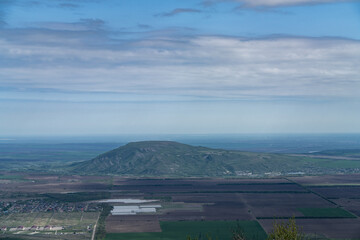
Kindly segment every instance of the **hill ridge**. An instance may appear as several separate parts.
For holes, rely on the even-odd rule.
[[[337,173],[339,168],[328,163],[329,159],[325,159],[303,156],[292,156],[284,154],[258,153],[208,148],[200,146],[193,146],[172,141],[158,141],[150,141],[132,142],[102,154],[90,160],[74,164],[70,167],[72,172],[78,174],[107,174],[138,177],[147,176],[182,177],[225,177],[248,176],[256,177],[267,176],[275,176],[298,173],[309,174],[332,173]]]

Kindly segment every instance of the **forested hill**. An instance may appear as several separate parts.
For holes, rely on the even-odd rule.
[[[100,155],[93,159],[71,165],[71,171],[80,174],[110,174],[126,176],[153,176],[176,177],[213,177],[236,176],[273,176],[279,174],[283,175],[299,173],[314,174],[347,172],[356,172],[360,165],[360,161],[355,161],[350,164],[341,165],[339,160],[302,156],[291,156],[283,154],[257,153],[216,149],[188,145],[175,142],[165,141],[146,141],[142,142],[133,142]]]

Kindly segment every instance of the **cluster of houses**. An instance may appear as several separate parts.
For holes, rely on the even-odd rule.
[[[80,212],[84,211],[89,212],[96,212],[100,210],[100,207],[95,203],[63,203],[54,201],[50,201],[41,199],[34,199],[32,200],[21,201],[11,202],[4,202],[0,201],[0,216],[3,215],[15,213],[23,213],[46,212]]]

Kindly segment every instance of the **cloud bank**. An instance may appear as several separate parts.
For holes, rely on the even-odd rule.
[[[76,30],[30,29],[0,30],[0,83],[3,88],[16,89],[51,89],[55,91],[108,92],[127,94],[156,95],[189,96],[226,99],[258,99],[292,97],[305,99],[310,98],[330,98],[335,97],[358,98],[360,86],[360,41],[332,38],[273,37],[257,39],[218,36],[166,37],[146,37],[130,39],[112,39],[102,30],[95,29]],[[100,21],[91,20],[89,25],[96,24]]]
[[[322,4],[326,3],[347,2],[351,2],[351,0],[205,0],[204,2],[203,0],[203,5],[208,6],[221,2],[235,2],[241,4],[241,6],[245,8],[272,7],[290,6],[299,5],[305,5]]]

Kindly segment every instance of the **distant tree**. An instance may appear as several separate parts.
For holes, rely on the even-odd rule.
[[[98,221],[98,225],[96,230],[95,239],[97,240],[101,240],[105,239],[106,235],[105,222],[106,218],[110,213],[113,208],[113,207],[107,204],[102,204],[102,211],[100,214]]]
[[[242,229],[240,225],[238,224],[236,228],[234,230],[233,228],[232,235],[232,240],[246,240],[243,229]]]
[[[295,217],[293,217],[288,220],[288,222],[274,222],[274,227],[273,231],[269,234],[267,239],[270,240],[301,240],[305,239],[303,234],[302,233],[300,228],[296,224]]]

